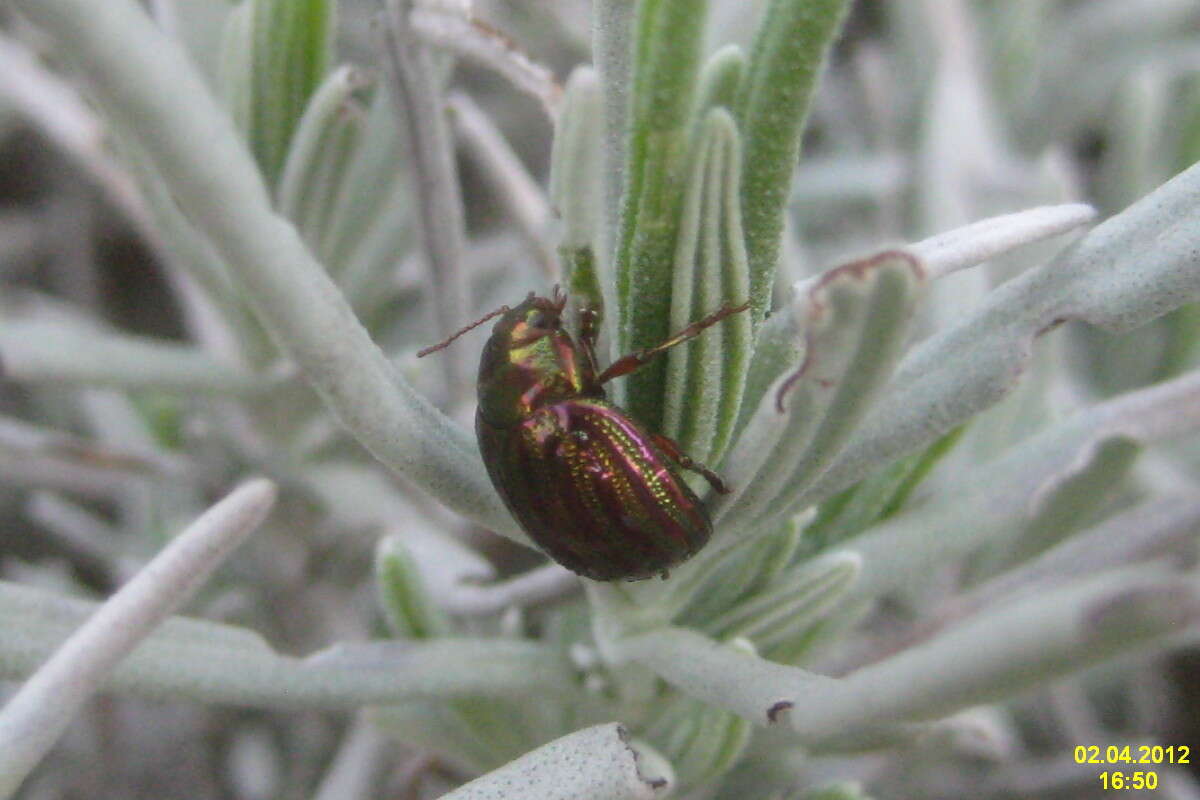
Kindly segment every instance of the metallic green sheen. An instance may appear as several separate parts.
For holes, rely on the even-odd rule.
[[[534,541],[556,561],[576,573],[595,580],[642,579],[665,573],[698,551],[711,537],[712,525],[704,505],[682,478],[680,467],[647,430],[605,397],[590,346],[580,344],[562,327],[563,300],[532,296],[500,317],[483,352],[479,369],[476,431],[483,460],[494,485],[514,517]]]

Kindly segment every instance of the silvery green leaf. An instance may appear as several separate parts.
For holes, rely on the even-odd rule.
[[[622,209],[622,197],[626,187],[629,155],[627,151],[635,55],[636,4],[625,0],[597,0],[593,11],[594,57],[602,95],[603,142],[604,214],[601,241],[601,261],[612,264],[617,251]]]
[[[804,529],[804,547],[806,552],[815,552],[827,549],[848,537],[863,531],[876,522],[897,512],[928,473],[957,443],[965,428],[961,427],[944,436],[922,451],[898,459],[859,483],[837,494],[821,503],[811,524]]]
[[[618,347],[622,353],[653,347],[675,333],[670,327],[672,272],[682,198],[678,190],[687,171],[696,73],[700,62],[708,0],[665,0],[638,5],[634,48],[636,55],[619,229],[614,244],[618,314]],[[626,377],[624,405],[632,416],[654,430],[661,429],[666,365],[661,358]]]
[[[557,282],[562,274],[550,244],[550,224],[554,216],[547,195],[517,152],[497,121],[466,92],[456,91],[447,100],[448,111],[457,139],[476,168],[485,191],[489,192],[501,213],[523,242],[527,257],[535,263],[544,279]],[[593,150],[593,159],[598,158],[599,152]],[[599,190],[598,181],[592,180],[593,185]]]
[[[382,473],[367,466],[348,462],[326,461],[304,470],[299,479],[324,503],[325,512],[340,525],[352,530],[361,529],[374,538],[381,529],[389,534],[379,543],[380,550],[400,547],[418,571],[422,590],[429,592],[429,599],[445,612],[467,615],[496,615],[508,608],[539,604],[577,592],[580,578],[556,564],[549,564],[497,581],[496,570],[483,556],[441,529],[439,517],[408,501]]]
[[[315,788],[309,796],[310,800],[366,800],[372,795],[376,781],[387,767],[391,746],[379,729],[367,719],[365,714],[355,714],[349,723]]]
[[[426,281],[438,336],[447,338],[459,329],[468,315],[468,284],[462,264],[465,238],[465,211],[453,141],[446,116],[443,72],[413,30],[413,8],[410,2],[387,3],[378,35],[387,76],[386,85],[410,151],[415,220],[419,227]],[[440,354],[435,367],[440,371],[443,394],[466,390],[470,385],[461,348]]]
[[[473,18],[468,3],[454,7],[434,2],[413,4],[411,26],[423,41],[475,63],[508,81],[512,87],[527,94],[538,101],[546,115],[552,119],[560,107],[562,90],[550,68],[536,62],[518,48],[510,38]]]
[[[115,668],[129,657],[176,608],[192,597],[219,565],[264,521],[274,504],[278,491],[272,482],[259,478],[246,482],[204,512],[164,547],[150,562],[66,636],[47,659],[41,661],[0,710],[0,796],[9,796],[48,752],[84,704],[105,684]]]
[[[481,763],[483,770],[494,769],[518,757],[561,732],[560,728],[554,727],[544,734],[538,730],[542,710],[532,709],[527,699],[517,701],[489,697],[449,700],[447,711],[449,719],[457,721],[473,740],[483,745],[479,754],[485,758]]]
[[[12,318],[0,322],[0,350],[6,378],[29,383],[61,383],[136,389],[242,395],[265,391],[273,384],[271,380],[222,363],[195,347],[168,341],[107,331],[81,322],[72,324],[59,320],[42,320],[35,316],[26,319]]]
[[[662,794],[668,789],[667,780],[658,776],[645,776],[639,772],[637,754],[630,746],[623,728],[614,723],[588,728],[557,739],[443,796],[442,800],[492,800],[498,797],[515,795],[556,800],[585,797],[595,800],[649,800]]]
[[[619,657],[642,664],[688,695],[732,712],[762,727],[774,722],[778,714],[786,709],[790,695],[820,691],[837,683],[835,679],[768,661],[748,652],[742,647],[719,643],[691,630],[673,627],[663,627],[643,633],[636,634],[616,642]]]
[[[707,117],[707,111],[716,108],[723,108],[731,112],[736,111],[738,94],[747,67],[745,54],[740,47],[734,44],[727,44],[715,51],[704,64],[698,77],[696,95],[696,110],[693,115],[698,127]]]
[[[636,608],[657,610],[650,618],[654,625],[674,620],[678,625],[702,628],[712,617],[719,614],[730,604],[764,587],[789,565],[798,547],[800,531],[810,515],[803,514],[763,529],[750,532],[724,547],[708,547],[672,571],[671,580],[660,582],[641,582],[632,585],[621,595]],[[626,614],[618,602],[615,607],[619,616]],[[635,614],[642,624],[646,623],[645,615]]]
[[[114,146],[137,179],[143,195],[147,212],[154,222],[161,252],[170,267],[185,274],[173,282],[178,287],[193,286],[191,306],[200,306],[199,315],[205,317],[215,316],[217,320],[202,327],[196,325],[197,308],[186,308],[189,300],[187,291],[181,291],[190,326],[199,330],[199,336],[207,348],[249,365],[264,365],[271,362],[277,355],[262,327],[254,320],[245,301],[232,281],[230,269],[213,243],[187,219],[170,190],[144,152],[125,135],[114,136]]]
[[[223,39],[221,76],[224,97],[238,126],[250,144],[264,175],[273,184],[282,169],[291,139],[311,95],[324,77],[330,59],[335,0],[245,0],[231,13]]]
[[[667,627],[629,637],[618,644],[622,655],[646,666],[683,691],[759,725],[785,724],[804,742],[814,744],[899,721],[935,718],[975,704],[1001,699],[1024,687],[1126,652],[1143,652],[1153,641],[1181,631],[1200,620],[1200,595],[1194,575],[1177,576],[1158,568],[1136,568],[1077,581],[1043,596],[1013,603],[974,618],[919,648],[908,649],[836,680],[778,664],[721,645],[691,631]]]
[[[1197,364],[1200,353],[1200,304],[1193,303],[1182,307],[1167,315],[1163,320],[1168,342],[1167,350],[1163,357],[1162,370],[1165,377],[1172,377]]]
[[[1039,512],[1055,512],[1055,501],[1069,501],[1076,486],[1086,486],[1095,474],[1107,479],[1113,466],[1120,471],[1130,441],[1147,444],[1195,431],[1199,426],[1200,371],[1187,376],[1088,408],[1028,439],[994,462],[947,482],[938,493],[943,501],[924,504],[885,520],[864,533],[841,543],[863,556],[863,574],[853,594],[871,598],[893,590],[912,588],[926,581],[932,565],[950,563],[984,546],[999,549],[1013,546]]]
[[[750,271],[752,311],[756,325],[770,309],[771,289],[777,265],[785,209],[809,103],[826,55],[849,5],[843,0],[771,0],[762,17],[739,94],[737,121],[744,141],[743,158],[742,209]]]
[[[86,63],[95,98],[148,157],[191,223],[215,246],[273,339],[294,361],[334,414],[375,456],[468,517],[502,534],[523,538],[489,482],[472,437],[433,408],[395,370],[358,321],[344,299],[288,222],[274,214],[262,177],[223,112],[217,107],[189,59],[149,21],[140,7],[124,0],[107,3],[101,8],[74,6],[75,0],[56,0],[21,8],[56,41],[72,63]],[[90,20],[87,26],[76,25],[82,13]]]
[[[805,340],[803,327],[805,320],[804,304],[792,301],[770,315],[758,328],[753,354],[748,368],[743,396],[735,431],[739,436],[756,412],[773,383],[783,374],[793,372],[800,366],[804,354]]]
[[[0,615],[4,620],[6,629],[21,635],[35,635],[40,626],[69,629],[76,627],[95,611],[98,603],[6,581],[0,581]],[[270,646],[258,633],[244,628],[187,617],[171,617],[156,629],[152,636],[157,641],[192,641],[203,642],[232,651],[270,652]]]
[[[722,108],[710,110],[702,125],[683,202],[673,272],[670,315],[671,331],[679,331],[723,306],[740,306],[749,297],[749,279],[737,192],[741,182],[740,142],[732,116]],[[692,341],[668,351],[663,432],[677,441],[688,456],[702,463],[716,463],[724,453],[737,418],[753,334],[750,314],[738,312],[702,333]]]
[[[218,64],[219,86],[222,101],[239,130],[245,133],[251,129],[255,97],[253,76],[254,42],[253,30],[254,18],[254,6],[247,0],[235,6],[227,15],[221,39],[221,50]]]
[[[615,296],[611,296],[612,280],[606,279],[607,265],[597,260],[602,244],[601,239],[604,220],[604,183],[601,168],[603,126],[601,93],[595,72],[586,66],[573,71],[567,83],[561,112],[557,124],[551,159],[549,186],[550,201],[562,220],[559,255],[573,314],[583,307],[600,311],[617,309]],[[602,334],[598,349],[601,353],[612,340],[613,320],[610,313],[600,318]]]
[[[1046,482],[1031,499],[1029,521],[1019,541],[1008,551],[999,555],[1000,564],[1015,564],[1039,553],[1108,515],[1120,503],[1122,486],[1143,448],[1137,441],[1116,435],[1081,453],[1080,462]]]
[[[1033,340],[1067,320],[1082,320],[1110,331],[1126,332],[1184,304],[1200,300],[1200,268],[1195,255],[1200,245],[1200,164],[1188,170],[1117,215],[1093,229],[1048,264],[1025,273],[992,291],[974,314],[948,330],[931,336],[905,357],[885,395],[832,466],[792,504],[798,508],[823,498],[859,480],[882,463],[922,447],[1001,399],[1017,383],[1028,360]]]
[[[980,264],[1016,248],[1070,232],[1093,221],[1097,212],[1092,206],[1080,202],[1024,209],[1023,211],[986,218],[927,238],[908,247],[926,266],[929,276],[933,279]]]
[[[418,699],[397,704],[372,707],[364,712],[365,717],[388,737],[406,746],[419,747],[437,754],[466,773],[483,773],[502,760],[489,741],[481,739],[458,714],[456,709],[443,700]]]
[[[1200,604],[1195,575],[1176,576],[1159,569],[1136,568],[1085,579],[978,615],[926,643],[860,669],[821,691],[798,697],[788,721],[805,740],[843,734],[860,726],[902,719],[930,719],[967,707],[1004,698],[1029,685],[1126,653],[1143,653],[1167,637],[1183,632],[1200,618]]]
[[[452,590],[437,598],[443,608],[455,614],[491,616],[513,609],[550,603],[579,593],[581,578],[557,564],[549,563],[512,577],[490,583],[462,580],[453,586]]]
[[[495,578],[495,569],[485,558],[463,543],[426,522],[398,528],[404,547],[417,566],[432,598],[440,606],[447,609],[455,609],[459,604],[458,596],[461,590],[469,594],[472,587],[479,588]]]
[[[328,250],[329,221],[343,190],[343,182],[357,153],[365,123],[364,112],[355,98],[355,93],[366,85],[366,77],[354,68],[343,66],[332,71],[315,91],[298,122],[288,150],[277,189],[277,200],[280,213],[293,221],[314,252],[322,253]]]
[[[679,625],[702,627],[739,599],[766,585],[766,578],[786,565],[796,547],[797,526],[789,523],[780,527],[777,533],[754,537],[716,554],[706,554],[682,566],[661,596],[655,596],[654,600],[667,606],[684,608],[678,618]]]
[[[375,579],[381,607],[393,635],[403,639],[427,639],[447,635],[450,630],[449,620],[441,610],[430,601],[417,565],[398,536],[389,536],[380,540],[375,557]]]
[[[838,552],[806,561],[793,567],[757,594],[729,607],[726,612],[706,626],[706,631],[722,640],[734,637],[743,637],[766,646],[781,638],[801,632],[813,625],[840,601],[854,583],[861,569],[862,558],[853,552]]]
[[[1065,580],[1079,579],[1126,564],[1175,553],[1200,535],[1200,500],[1190,496],[1168,496],[1135,506],[1067,539],[1023,564],[953,598],[939,607],[932,620],[927,620],[922,628],[934,630],[1012,596],[1048,591]]]
[[[194,474],[196,466],[190,459],[177,453],[164,452],[142,429],[143,439],[112,442],[78,436],[56,429],[33,425],[16,418],[0,417],[0,451],[11,454],[17,460],[34,457],[39,454],[66,459],[73,459],[102,468],[149,476],[172,476],[180,480]]]
[[[325,652],[306,659],[279,654],[267,647],[254,633],[229,626],[171,619],[116,668],[104,685],[107,690],[154,698],[189,698],[204,703],[235,704],[269,708],[351,708],[366,704],[392,703],[420,697],[449,697],[484,693],[500,695],[568,691],[575,679],[561,654],[541,644],[503,640],[441,639],[420,643],[379,642]],[[97,604],[78,602],[48,606],[40,600],[32,610],[27,598],[11,591],[0,592],[0,621],[10,634],[0,639],[0,677],[17,681],[32,673],[95,609]]]
[[[645,736],[651,740],[661,743],[661,751],[673,766],[679,791],[685,792],[690,788],[699,788],[727,771],[740,759],[750,741],[752,729],[748,722],[726,711],[712,708],[690,698],[680,697],[675,700],[667,711],[647,728]]]
[[[411,191],[404,181],[392,179],[389,194],[379,199],[379,205],[369,211],[368,227],[362,231],[363,238],[355,242],[344,254],[339,282],[346,296],[370,326],[373,316],[389,303],[400,304],[401,313],[415,311],[419,306],[422,296],[416,296],[407,308],[402,300],[404,287],[396,275],[405,273],[405,262],[399,258],[399,254],[409,252],[414,238],[414,227],[411,220]],[[330,235],[330,247],[336,247]],[[330,258],[338,257],[331,253]]]
[[[35,451],[31,452],[0,445],[0,478],[6,484],[20,488],[60,490],[86,498],[120,502],[145,491],[146,478],[136,470],[131,470],[110,462],[90,463],[86,454],[82,459],[77,456]]]
[[[1200,105],[1196,102],[1200,95],[1200,76],[1193,75],[1189,78],[1184,79],[1183,98],[1181,117],[1176,124],[1179,135],[1178,144],[1179,152],[1174,163],[1181,165],[1193,164],[1200,159]]]
[[[579,247],[593,245],[602,220],[603,187],[601,181],[600,147],[602,132],[600,89],[595,72],[587,67],[579,67],[573,71],[566,85],[562,109],[557,123],[551,157],[549,188],[550,199],[562,221],[561,243],[563,247]]]
[[[669,602],[689,603],[679,622],[689,627],[706,628],[710,622],[741,599],[767,588],[781,572],[787,569],[800,541],[801,521],[788,519],[775,533],[754,537],[711,557],[702,554],[681,568],[677,580],[678,586],[671,589]]]
[[[428,589],[440,602],[460,584],[469,583],[478,584],[495,579],[495,570],[484,557],[440,529],[432,509],[422,509],[404,496],[385,475],[365,465],[330,460],[308,468],[302,475],[305,484],[323,503],[327,514],[341,525],[354,529],[366,529],[373,538],[380,529],[390,532],[417,565]]]
[[[827,648],[836,647],[839,642],[853,635],[873,608],[873,604],[862,600],[856,600],[848,596],[853,587],[851,582],[847,587],[847,593],[832,608],[824,609],[807,627],[785,626],[778,627],[761,640],[761,654],[772,661],[800,666],[812,663]]]
[[[795,800],[872,800],[871,796],[867,794],[859,783],[850,781],[826,784],[816,788],[802,791],[795,794]],[[781,800],[793,800],[791,796],[785,795]]]
[[[393,105],[388,92],[376,88],[371,97],[359,144],[340,184],[338,196],[331,201],[331,215],[320,253],[322,260],[334,270],[345,273],[344,281],[349,282],[354,274],[362,274],[366,278],[394,264],[409,226],[407,222],[411,205],[408,188],[402,179],[407,158]]]
[[[912,256],[900,251],[889,251],[865,260],[846,264],[824,274],[797,296],[806,343],[804,361],[797,371],[779,378],[759,402],[758,407],[727,458],[724,471],[734,492],[716,500],[716,516],[728,526],[743,526],[773,518],[821,474],[853,432],[889,376],[906,343],[907,324],[925,281],[922,267]]]

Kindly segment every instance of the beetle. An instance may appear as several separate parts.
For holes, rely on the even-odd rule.
[[[595,353],[600,313],[581,308],[578,340],[564,327],[566,296],[556,285],[552,298],[531,293],[519,306],[499,308],[441,342],[418,353],[419,358],[443,348],[464,333],[499,315],[481,356],[477,385],[478,401],[475,423],[478,445],[491,480],[510,512],[532,539],[554,560],[582,576],[600,581],[635,580],[661,575],[698,552],[712,535],[712,525],[706,507],[683,479],[681,469],[700,473],[718,493],[729,491],[717,474],[686,456],[674,441],[645,427],[608,399],[603,384],[632,371],[729,316],[748,309],[750,304],[726,305],[655,346],[621,357],[600,372]]]

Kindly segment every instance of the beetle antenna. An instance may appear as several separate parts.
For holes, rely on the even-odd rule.
[[[420,358],[445,348],[458,338],[487,321],[499,315],[510,312],[510,308],[506,305],[504,305],[459,330],[446,339],[441,342],[418,351],[417,357]]]

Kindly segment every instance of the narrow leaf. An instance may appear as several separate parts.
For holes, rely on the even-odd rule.
[[[721,776],[741,758],[750,742],[753,729],[748,722],[730,713],[685,697],[679,699],[670,713],[659,719],[649,733],[647,737],[662,742],[661,751],[674,768],[678,790],[686,792],[690,788],[699,788]]]
[[[1127,652],[1144,652],[1152,641],[1179,632],[1200,621],[1200,600],[1194,576],[1173,576],[1160,569],[1137,568],[1071,584],[1049,594],[1004,606],[947,632],[922,647],[909,649],[836,680],[761,659],[681,629],[663,628],[620,641],[621,654],[647,666],[680,690],[760,725],[785,724],[805,743],[814,744],[863,734],[875,726],[940,717],[972,705],[1004,699],[1020,689]]]
[[[819,552],[865,530],[876,522],[897,512],[928,473],[956,445],[966,427],[960,427],[935,442],[923,451],[901,458],[863,481],[826,500],[820,505],[816,517],[804,533],[805,552]]]
[[[602,262],[613,263],[617,251],[623,193],[626,189],[629,155],[631,103],[635,56],[636,0],[597,0],[593,5],[593,42],[594,59],[601,88],[603,108],[603,138],[604,214],[601,245]],[[614,302],[609,308],[619,308]]]
[[[449,621],[428,595],[416,563],[397,536],[390,536],[381,540],[375,554],[375,578],[381,606],[392,633],[398,638],[413,639],[428,639],[446,635],[450,629]]]
[[[1200,180],[1198,164],[1083,236],[1057,258],[998,287],[985,298],[979,310],[955,326],[924,341],[906,357],[881,403],[872,412],[835,464],[792,504],[797,508],[829,496],[867,475],[882,463],[922,447],[1004,397],[1015,386],[1029,360],[1033,339],[1069,320],[1081,320],[1114,332],[1128,331],[1189,302],[1200,300]]]
[[[1196,591],[1195,576],[1174,577],[1160,570],[1137,568],[1116,574],[1108,573],[987,612],[925,644],[863,668],[818,692],[810,691],[792,697],[794,711],[786,715],[791,726],[806,741],[838,737],[865,725],[936,718],[970,706],[1003,699],[1022,689],[1125,653],[1145,653],[1159,640],[1182,631],[1200,620],[1200,598]]]
[[[1200,498],[1178,495],[1153,500],[1116,515],[1095,526],[1064,541],[1017,568],[1004,573],[963,594],[959,594],[938,608],[934,618],[921,624],[921,633],[936,631],[959,619],[972,615],[1011,596],[1027,595],[1050,591],[1068,581],[1082,579],[1100,572],[1179,551],[1200,535]]]
[[[657,776],[643,776],[639,770],[637,755],[628,743],[625,730],[614,722],[585,729],[557,739],[443,796],[442,800],[490,800],[504,796],[559,798],[587,797],[593,800],[650,800],[666,790],[667,780]]]
[[[865,793],[861,785],[855,782],[837,782],[801,792],[795,795],[795,800],[872,800],[871,796]],[[792,795],[784,796],[784,800],[792,800]]]
[[[201,392],[219,394],[249,394],[266,390],[272,385],[270,380],[221,363],[195,347],[151,338],[104,331],[89,325],[32,318],[7,320],[0,324],[0,352],[6,377],[11,380],[32,383],[62,383],[181,392]]]
[[[713,109],[704,122],[684,199],[674,264],[670,326],[676,332],[724,305],[740,305],[748,299],[749,284],[737,192],[740,181],[739,139],[732,117],[722,109]],[[752,327],[749,315],[741,312],[700,334],[695,340],[669,351],[663,432],[678,441],[684,452],[701,463],[716,462],[724,452],[737,417],[752,343]]]
[[[1002,551],[1013,547],[1040,510],[1054,512],[1056,499],[1070,499],[1072,487],[1086,486],[1090,475],[1106,476],[1112,466],[1122,470],[1130,441],[1147,444],[1194,432],[1200,427],[1200,371],[1175,380],[1088,408],[1028,439],[987,466],[962,475],[941,488],[944,502],[923,505],[879,523],[868,531],[843,543],[863,556],[863,574],[853,594],[872,598],[887,592],[921,586],[933,565],[952,563],[985,545]],[[1116,463],[1104,463],[1115,456]],[[1064,487],[1068,495],[1057,494]]]
[[[748,367],[739,418],[734,428],[739,436],[763,401],[773,383],[783,374],[794,372],[801,365],[805,344],[804,329],[806,308],[804,304],[792,301],[786,304],[768,317],[758,328],[753,354]]]
[[[748,538],[737,546],[713,555],[701,554],[680,569],[666,603],[689,603],[679,620],[680,624],[699,629],[707,629],[713,621],[742,600],[768,588],[780,573],[787,569],[800,541],[800,523],[796,520],[788,520],[776,532]]]
[[[276,490],[271,482],[260,479],[242,485],[199,517],[77,629],[7,702],[0,714],[0,796],[9,796],[53,745],[82,705],[95,693],[118,664],[175,609],[192,596],[223,561],[262,522],[275,502]]]
[[[374,703],[394,703],[416,698],[571,691],[575,685],[572,671],[560,652],[535,643],[521,641],[445,638],[418,643],[377,642],[323,652],[307,659],[274,653],[257,635],[245,629],[174,617],[152,634],[114,670],[104,685],[106,690],[153,698],[184,698],[200,702],[270,708],[315,708],[346,709]],[[93,603],[65,600],[49,605],[41,598],[32,605],[22,592],[0,591],[0,622],[10,635],[0,638],[0,679],[21,680],[34,672],[98,606]]]
[[[736,112],[738,95],[747,67],[745,55],[740,47],[730,44],[722,47],[712,54],[704,65],[699,75],[696,96],[696,109],[692,116],[699,127],[707,118],[707,112],[715,108],[723,108],[732,113]]]
[[[760,643],[775,638],[782,632],[799,632],[814,624],[843,597],[856,580],[861,568],[862,560],[856,553],[843,552],[807,561],[794,567],[763,591],[744,602],[730,608],[706,628],[716,638],[744,637]]]
[[[188,57],[130,0],[111,0],[100,7],[77,0],[17,1],[23,14],[46,31],[66,57],[88,66],[86,74],[98,103],[125,129],[160,174],[188,219],[212,242],[277,345],[294,360],[333,413],[376,457],[449,505],[491,529],[524,539],[488,481],[472,436],[440,414],[402,378],[359,323],[343,297],[288,223],[273,213],[261,176]]]
[[[804,487],[816,479],[845,443],[888,378],[906,342],[907,324],[924,283],[923,269],[912,256],[897,250],[830,270],[797,298],[805,319],[805,361],[797,371],[776,381],[773,391],[765,395],[729,457],[725,468],[734,493],[720,499],[719,513],[731,526],[778,514]]]
[[[761,321],[771,308],[771,291],[778,260],[784,213],[792,177],[798,159],[805,116],[824,61],[849,4],[844,0],[772,0],[760,24],[740,98],[738,118],[743,135],[745,173],[741,192],[750,274],[754,321]]]
[[[656,346],[674,332],[670,330],[671,276],[681,198],[680,189],[688,155],[694,90],[707,10],[707,0],[647,0],[639,5],[629,143],[619,231],[615,254],[620,349],[624,352]],[[626,378],[626,409],[653,430],[661,430],[666,363],[660,358]]]
[[[327,222],[340,195],[341,184],[356,153],[365,123],[364,112],[353,97],[365,84],[365,75],[349,67],[340,67],[332,72],[315,92],[301,117],[287,154],[277,192],[277,202],[280,212],[294,222],[315,252],[325,252],[326,246]]]
[[[222,56],[223,93],[237,123],[245,135],[268,182],[273,183],[282,170],[291,139],[310,97],[324,77],[331,55],[335,4],[333,0],[244,0],[230,17],[223,41]]]
[[[616,308],[615,295],[610,294],[613,283],[607,274],[607,265],[598,261],[597,253],[601,252],[604,217],[604,184],[602,169],[602,97],[595,73],[590,68],[582,67],[574,71],[567,83],[562,109],[557,125],[550,167],[550,200],[563,222],[558,252],[567,289],[572,316],[585,307],[601,314],[600,352],[612,341],[613,321],[603,310]],[[572,323],[577,331],[580,321],[573,316]]]
[[[600,180],[601,168],[599,147],[601,143],[601,97],[596,75],[590,68],[580,67],[573,71],[566,85],[562,109],[556,127],[551,160],[549,184],[550,199],[562,220],[561,244],[565,247],[576,247],[593,244],[602,222],[603,187]]]
[[[396,119],[396,113],[388,93],[377,86],[370,99],[362,134],[352,162],[347,165],[337,198],[332,201],[328,232],[322,241],[321,260],[335,271],[353,274],[357,269],[370,274],[378,264],[365,254],[380,249],[387,253],[391,265],[401,249],[398,239],[407,233],[408,210],[411,206],[403,179],[407,156]]]

